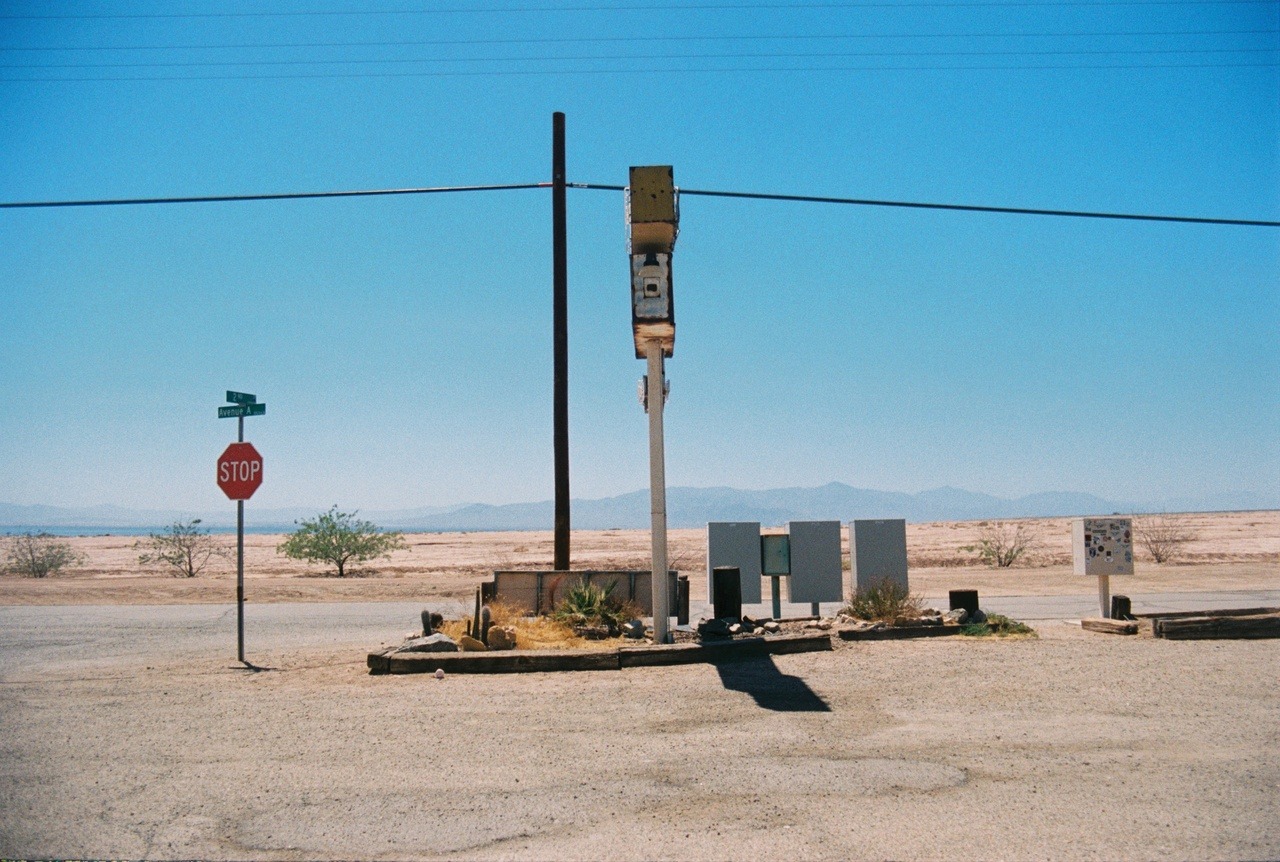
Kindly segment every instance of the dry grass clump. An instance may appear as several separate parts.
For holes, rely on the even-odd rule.
[[[536,617],[526,608],[499,600],[495,600],[487,605],[490,610],[492,625],[503,627],[513,627],[516,631],[516,648],[521,649],[563,650],[597,647],[601,645],[599,641],[590,641],[577,635],[569,624],[549,617]],[[465,620],[447,620],[437,629],[456,641],[466,634],[467,624]]]
[[[888,580],[883,580],[868,589],[857,592],[844,610],[845,615],[864,620],[892,622],[899,617],[916,618],[920,616],[922,609],[922,602],[920,598],[910,594],[906,588]]]

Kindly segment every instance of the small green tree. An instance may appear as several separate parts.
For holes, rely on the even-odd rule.
[[[64,568],[84,562],[88,557],[72,548],[71,544],[45,532],[27,533],[7,536],[4,549],[3,567],[5,571],[35,578],[41,578],[57,574]]]
[[[200,528],[201,519],[194,519],[188,522],[177,521],[160,533],[151,533],[146,539],[135,542],[134,549],[146,551],[138,557],[140,565],[159,565],[167,568],[174,577],[196,578],[214,558],[223,558],[229,556],[229,549],[210,535],[208,531]]]
[[[408,547],[400,532],[384,532],[373,523],[356,519],[357,512],[343,514],[335,505],[328,512],[321,514],[314,519],[301,521],[299,528],[287,537],[278,547],[278,551],[288,557],[307,561],[328,563],[334,566],[338,577],[345,577],[348,563],[358,563],[381,557],[389,558],[392,551]]]

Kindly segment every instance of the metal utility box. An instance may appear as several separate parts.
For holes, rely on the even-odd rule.
[[[707,528],[707,557],[708,597],[713,595],[712,573],[716,567],[737,567],[741,574],[741,603],[746,604],[759,604],[762,600],[761,577],[761,538],[759,522],[709,522]]]
[[[790,538],[788,534],[761,535],[761,566],[763,575],[771,577],[784,577],[790,575]]]
[[[1073,548],[1074,572],[1078,575],[1129,575],[1134,574],[1131,518],[1082,518],[1073,520]]]
[[[789,522],[790,568],[791,575],[788,581],[788,597],[790,602],[815,604],[822,602],[838,602],[844,600],[840,525],[839,521]]]
[[[849,523],[849,535],[853,588],[855,593],[862,593],[887,580],[905,591],[909,589],[905,525],[905,519],[881,519],[877,520],[856,520]]]
[[[636,254],[661,251],[669,254],[673,249],[676,239],[678,223],[678,204],[674,183],[672,166],[632,166],[630,170],[629,200],[630,252]]]

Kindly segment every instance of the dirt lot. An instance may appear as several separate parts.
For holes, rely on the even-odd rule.
[[[367,565],[358,577],[324,578],[324,567],[291,560],[275,552],[281,535],[246,535],[246,592],[255,602],[432,600],[465,598],[496,569],[549,567],[553,556],[551,532],[408,534],[409,549]],[[975,588],[985,595],[1057,595],[1090,593],[1097,584],[1071,574],[1069,518],[1019,520],[1033,538],[1026,561],[1011,569],[994,570],[977,564],[975,553],[964,548],[975,546],[989,522],[951,522],[907,525],[912,589],[927,597],[945,596],[949,588]],[[197,579],[180,579],[139,567],[135,537],[95,536],[67,540],[88,557],[87,563],[58,577],[40,580],[10,576],[0,577],[0,604],[220,603],[234,600],[234,563],[226,561]],[[1155,565],[1140,548],[1134,576],[1123,583],[1133,593],[1261,589],[1280,587],[1280,512],[1187,514],[1181,518],[1197,538],[1183,546],[1177,564]],[[603,569],[646,569],[649,564],[649,536],[646,530],[573,532],[573,567]],[[670,537],[671,566],[691,575],[692,599],[705,601],[705,530],[673,530]],[[220,537],[233,547],[234,536]]]
[[[0,685],[0,857],[268,859],[994,859],[1273,859],[1280,856],[1280,682],[1280,641],[1180,642],[1093,635],[1057,622],[1041,626],[1041,639],[999,642],[956,638],[933,641],[843,644],[835,651],[722,665],[486,677],[369,677],[359,644],[279,647],[254,656],[270,671],[236,670],[226,658],[194,658],[177,635],[149,638],[121,655],[94,658],[96,631],[71,613],[29,607],[0,609],[9,655]],[[156,615],[157,609],[120,607],[100,612]]]
[[[185,580],[138,573],[132,538],[76,538],[91,561],[70,576],[44,580],[0,578],[0,858],[474,859],[1274,859],[1280,857],[1280,640],[1177,642],[1093,634],[1054,619],[1035,622],[1038,640],[957,639],[840,644],[835,651],[735,663],[590,673],[428,677],[369,676],[363,656],[412,621],[419,601],[463,597],[493,568],[543,565],[550,556],[550,534],[412,535],[412,547],[368,577],[332,580],[273,554],[278,537],[250,537],[249,624],[255,673],[234,663],[233,573]],[[1278,588],[1280,514],[1207,515],[1185,565],[1139,565],[1132,593]],[[917,563],[910,576],[917,593],[942,595],[949,586],[975,586],[992,596],[1092,592],[1062,561],[1067,522],[1040,521],[1039,567],[1002,571],[952,565],[982,529],[978,524],[911,526],[908,539]],[[575,563],[595,567],[643,567],[648,546],[644,532],[575,533]],[[678,531],[672,546],[681,570],[702,570],[701,531]]]

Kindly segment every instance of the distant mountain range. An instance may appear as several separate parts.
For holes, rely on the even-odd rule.
[[[1218,511],[1280,508],[1280,494],[1243,493],[1163,501],[1157,505],[1108,500],[1084,493],[1044,492],[1011,499],[947,487],[912,494],[855,488],[837,481],[819,487],[758,490],[676,487],[667,489],[668,522],[671,527],[700,527],[711,521],[758,521],[769,526],[795,520],[850,520],[858,518],[902,518],[914,522],[1122,513],[1148,511]],[[555,521],[553,501],[499,505],[478,504],[393,510],[361,510],[360,516],[387,528],[414,531],[489,531],[550,529]],[[201,518],[206,526],[216,529],[235,525],[230,511],[135,510],[107,505],[81,508],[0,504],[0,532],[43,528],[63,530],[80,526],[96,530],[158,528],[182,519]],[[572,501],[572,524],[575,529],[636,529],[650,526],[648,489],[608,498]],[[252,509],[251,521],[254,532],[291,529],[295,522],[324,510],[316,508]]]

